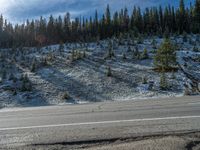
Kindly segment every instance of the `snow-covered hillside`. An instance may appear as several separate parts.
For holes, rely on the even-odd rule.
[[[85,43],[80,44],[76,43],[70,44],[66,43],[63,50],[59,45],[55,45],[41,48],[37,48],[5,49],[0,51],[0,65],[1,69],[0,90],[0,107],[33,106],[50,105],[54,104],[94,102],[107,101],[119,101],[152,98],[178,96],[184,96],[185,88],[190,83],[192,79],[188,77],[187,73],[194,77],[196,82],[199,84],[200,74],[200,43],[199,36],[195,35],[189,35],[187,41],[184,41],[182,36],[172,37],[171,39],[177,46],[179,50],[177,53],[177,59],[180,69],[176,72],[170,72],[166,74],[169,87],[171,87],[167,90],[160,90],[160,73],[153,71],[154,65],[153,58],[157,49],[163,40],[162,38],[154,37],[155,38],[149,37],[140,42],[136,39],[135,40],[125,39],[120,41],[117,39],[112,39],[114,57],[108,58],[108,49],[110,40],[99,41],[98,43]],[[146,47],[149,57],[148,59],[136,59],[133,53],[137,50],[142,53]],[[108,68],[111,68],[112,77],[107,76]]]

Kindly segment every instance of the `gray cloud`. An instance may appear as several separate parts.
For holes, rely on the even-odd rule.
[[[113,11],[115,11],[126,6],[126,7],[130,8],[136,5],[141,7],[144,8],[148,6],[152,6],[165,5],[172,4],[176,6],[178,6],[178,0],[0,0],[0,13],[1,13],[12,22],[21,22],[28,18],[30,19],[34,19],[40,17],[38,16],[43,16],[47,17],[51,14],[56,15],[61,15],[67,12],[71,13],[73,17],[81,15],[88,16],[92,13],[97,9],[100,13],[103,13],[107,4],[110,4],[112,12]],[[195,0],[186,0],[184,1],[187,3],[187,6],[190,2]]]

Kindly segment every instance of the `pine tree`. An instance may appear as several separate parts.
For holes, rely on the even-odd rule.
[[[111,35],[111,29],[112,31],[111,26],[111,14],[109,5],[107,5],[105,16],[106,16],[105,21],[105,27],[106,33],[104,34],[108,37],[112,36]]]
[[[148,59],[149,57],[148,53],[146,48],[145,48],[142,54],[142,59]]]
[[[140,53],[137,47],[136,47],[134,52],[133,53],[133,57],[134,59],[137,58],[135,59],[140,59]]]
[[[179,33],[183,34],[181,33],[184,33],[182,32],[186,30],[185,25],[186,21],[185,18],[186,20],[185,16],[186,18],[185,11],[185,7],[184,0],[180,0],[180,4],[178,12],[178,23]]]
[[[142,84],[147,84],[148,80],[146,76],[143,76],[142,79]]]
[[[70,97],[68,93],[66,92],[65,92],[62,97],[62,100],[68,100]]]
[[[110,77],[112,76],[112,73],[110,65],[107,69],[107,76]]]
[[[114,54],[113,47],[113,42],[111,41],[109,41],[108,50],[108,56],[106,57],[111,58],[115,56]]]
[[[164,70],[161,74],[160,79],[160,89],[163,90],[167,90],[168,88],[168,86],[166,76],[164,72]]]
[[[71,60],[73,61],[77,58],[74,57],[76,57],[75,50],[73,48],[71,56]]]
[[[36,68],[36,62],[34,60],[31,67],[31,72],[35,72]]]
[[[86,58],[86,50],[84,48],[83,54],[83,58]]]
[[[123,53],[123,60],[126,60],[127,59],[126,54],[127,53]]]
[[[156,54],[154,58],[154,63],[156,67],[160,70],[161,69],[168,70],[172,68],[173,68],[176,63],[176,55],[174,47],[169,39],[165,39],[163,43],[161,45]]]
[[[33,87],[32,88],[32,84],[27,75],[26,73],[24,76],[22,74],[21,81],[22,81],[21,90],[23,92],[27,91],[31,91]]]
[[[156,43],[156,41],[154,37],[151,44],[154,50],[155,49],[157,48]]]

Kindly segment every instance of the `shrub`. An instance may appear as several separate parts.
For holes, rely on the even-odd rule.
[[[123,60],[126,60],[127,58],[125,53],[123,53]]]
[[[31,72],[35,72],[36,68],[36,65],[35,60],[32,64],[31,68]]]
[[[72,51],[71,60],[74,61],[75,59],[75,50],[73,49]]]
[[[186,96],[192,95],[191,94],[190,89],[187,87],[185,87],[184,94]]]
[[[66,92],[65,92],[62,97],[63,100],[66,100],[70,98],[69,94]]]
[[[22,76],[20,80],[22,81],[21,90],[23,92],[27,91],[31,91],[32,89],[32,84],[27,75],[26,73],[24,76]]]
[[[15,89],[13,92],[13,96],[17,95],[17,91]]]
[[[152,44],[153,49],[154,49],[158,48],[156,46],[156,41],[157,40],[153,39],[151,44]]]
[[[137,40],[138,45],[139,44],[143,44],[143,39],[141,35],[140,34]]]
[[[83,58],[86,58],[86,50],[84,48],[83,54]]]
[[[198,48],[195,46],[193,48],[194,53],[195,52],[199,52]]]
[[[145,48],[142,54],[142,59],[148,59],[149,57],[148,53],[146,48]]]
[[[187,33],[185,32],[183,32],[183,42],[187,42],[188,40]]]
[[[143,76],[142,79],[142,84],[147,84],[147,82],[148,80],[146,76]]]
[[[115,56],[114,53],[113,49],[113,45],[112,41],[109,42],[108,51],[108,56],[106,57],[111,58]]]
[[[7,74],[6,70],[3,70],[2,73],[2,80],[8,79],[7,78]]]
[[[140,59],[140,53],[137,47],[136,47],[134,52],[133,53],[133,57],[134,59],[137,58],[135,59]]]
[[[107,76],[110,77],[112,76],[112,73],[110,65],[107,69]]]

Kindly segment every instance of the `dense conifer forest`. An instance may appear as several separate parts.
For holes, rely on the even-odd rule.
[[[200,0],[196,0],[194,4],[186,7],[183,0],[180,0],[180,4],[179,8],[175,8],[170,5],[164,8],[162,7],[157,7],[147,8],[143,10],[139,7],[134,7],[133,10],[129,10],[126,8],[120,10],[120,11],[112,13],[108,4],[104,15],[102,16],[99,15],[96,9],[94,17],[87,18],[79,17],[72,20],[69,12],[64,16],[60,16],[56,18],[52,15],[47,19],[41,16],[39,20],[27,20],[26,23],[20,24],[13,24],[4,19],[3,15],[0,16],[0,47],[3,48],[13,47],[34,46],[41,46],[58,43],[73,42],[86,42],[95,41],[115,36],[119,37],[123,33],[129,32],[132,35],[137,37],[142,34],[145,35],[156,35],[160,36],[172,34],[194,33],[195,34],[200,33]]]

